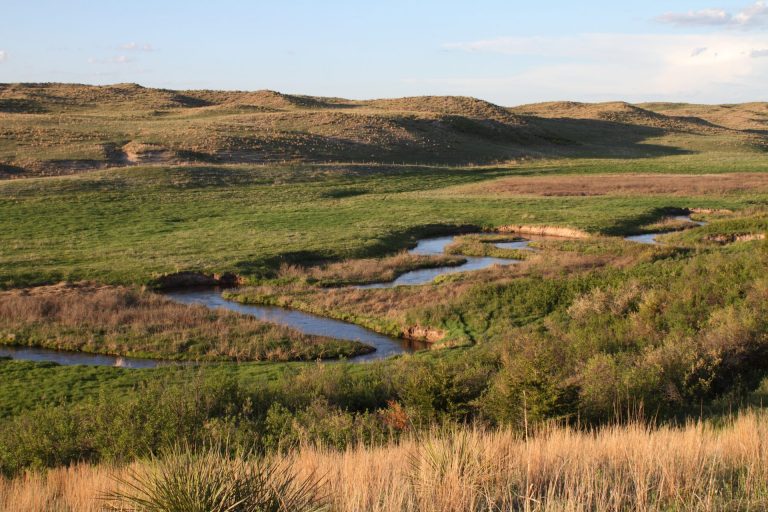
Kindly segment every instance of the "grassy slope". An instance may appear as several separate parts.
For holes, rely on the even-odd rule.
[[[691,106],[688,110],[653,111],[623,103],[594,104],[548,103],[507,109],[484,101],[465,97],[424,97],[363,101],[295,96],[272,92],[176,91],[145,88],[132,84],[98,87],[61,84],[0,84],[0,178],[73,173],[95,168],[151,162],[263,163],[284,161],[473,164],[552,156],[639,158],[691,153],[701,141],[716,139],[722,144],[765,150],[765,133],[755,129],[765,121],[764,104],[739,105],[732,108]],[[658,139],[672,136],[688,140],[683,144],[669,144]]]
[[[7,175],[44,174],[65,174],[84,169],[148,160],[180,161],[255,162],[291,160],[330,161],[443,162],[487,161],[512,158],[532,149],[552,146],[548,137],[503,108],[470,98],[421,98],[367,102],[291,96],[270,91],[244,92],[150,90],[129,84],[107,87],[94,87],[58,84],[0,84],[0,163],[5,163]]]

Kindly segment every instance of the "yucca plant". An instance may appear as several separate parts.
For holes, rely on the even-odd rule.
[[[127,477],[118,478],[119,489],[106,497],[109,509],[130,512],[314,512],[325,510],[325,500],[320,491],[321,481],[313,476],[302,479],[297,476],[289,464],[246,454],[231,456],[219,447],[210,447],[198,450],[178,446],[151,460],[141,469],[130,472]]]

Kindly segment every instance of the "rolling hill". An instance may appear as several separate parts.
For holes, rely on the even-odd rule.
[[[702,144],[735,145],[761,151],[766,147],[766,104],[715,106],[657,104],[641,106],[618,102],[594,104],[554,102],[507,108],[474,98],[430,96],[360,101],[284,94],[273,91],[177,91],[147,88],[134,84],[95,86],[69,84],[0,84],[0,178],[69,174],[93,169],[144,164],[308,162],[357,162],[427,164],[485,164],[525,158],[560,157],[612,157],[637,158],[699,151]]]

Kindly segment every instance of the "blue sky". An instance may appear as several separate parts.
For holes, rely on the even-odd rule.
[[[71,82],[101,84],[128,82],[165,88],[272,89],[292,93],[363,98],[432,94],[454,94],[475,96],[506,105],[549,100],[658,100],[718,103],[765,100],[768,77],[768,4],[764,1],[648,1],[636,2],[551,0],[547,2],[479,0],[469,1],[298,1],[151,1],[3,0],[0,10],[0,82]]]

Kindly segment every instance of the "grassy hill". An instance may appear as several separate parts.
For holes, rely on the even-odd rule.
[[[622,103],[588,104],[558,102],[507,108],[469,97],[417,97],[360,101],[281,94],[273,91],[177,91],[147,88],[134,84],[92,86],[69,84],[0,84],[0,178],[69,174],[92,169],[147,164],[212,163],[331,162],[457,164],[501,162],[523,158],[564,157],[615,157],[632,158],[698,152],[703,145],[742,146],[764,150],[766,146],[765,119],[765,105],[721,106],[678,106],[656,105],[649,109]]]
[[[753,131],[761,133],[765,135],[768,130],[768,102],[754,102],[742,104],[702,105],[679,103],[652,103],[639,105],[644,108],[664,115],[687,116],[695,116],[717,125],[736,130]]]

